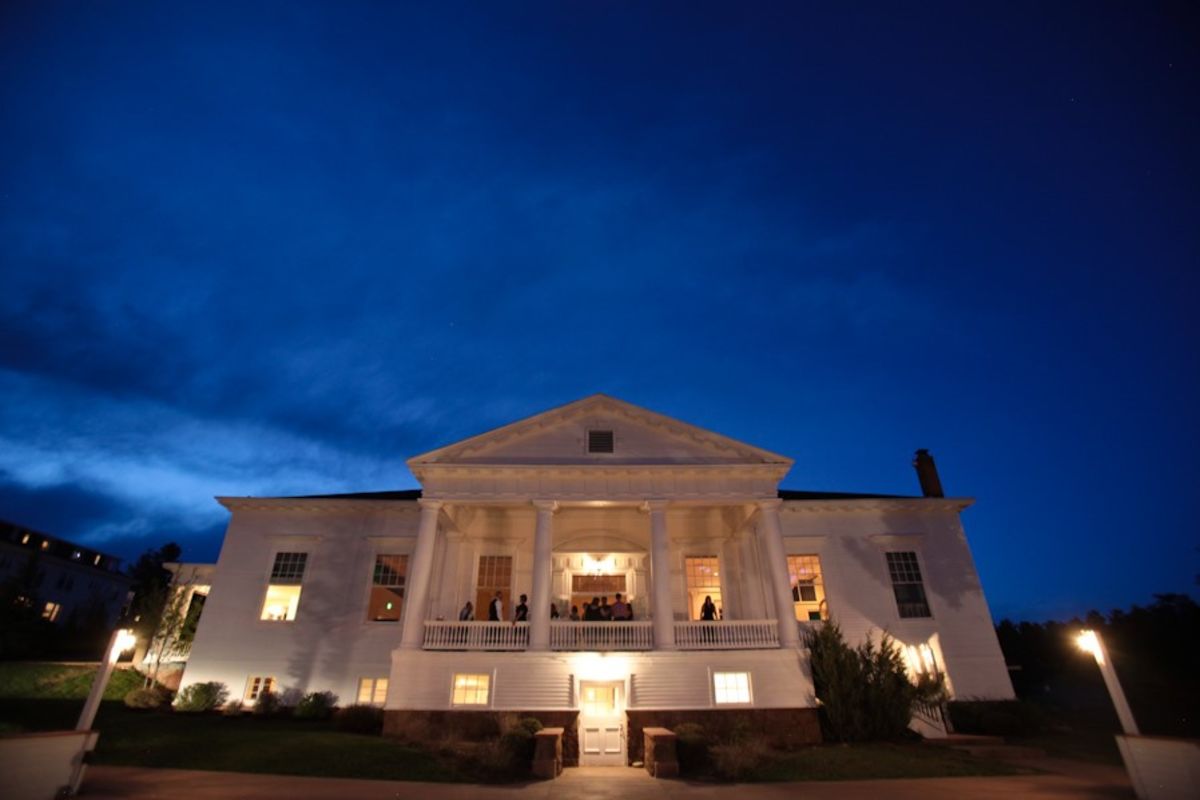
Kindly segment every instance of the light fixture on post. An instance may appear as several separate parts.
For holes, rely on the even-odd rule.
[[[105,657],[95,678],[76,727],[78,731],[91,730],[99,705],[116,663],[122,653],[132,648],[138,640],[129,629],[119,629],[112,632]]]
[[[1093,630],[1086,629],[1081,631],[1076,638],[1076,642],[1080,649],[1091,654],[1098,665],[1125,734],[1137,736],[1139,732],[1131,710],[1116,674],[1107,650],[1099,634]]]

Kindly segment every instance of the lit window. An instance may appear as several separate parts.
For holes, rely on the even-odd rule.
[[[361,704],[384,705],[388,688],[388,678],[361,678],[359,685],[357,702]]]
[[[94,565],[99,565],[101,561],[101,556],[102,555],[99,554],[95,555],[93,561]]]
[[[273,677],[261,676],[253,676],[248,679],[244,699],[246,703],[255,703],[263,692],[275,692],[275,680]]]
[[[685,573],[691,619],[695,620],[720,618],[720,613],[722,606],[719,559],[716,555],[685,558]],[[710,598],[712,602],[712,609],[706,614],[705,605]]]
[[[925,592],[916,553],[911,551],[885,553],[900,618],[919,618],[932,617]]]
[[[280,552],[276,554],[266,595],[260,616],[260,620],[277,621],[290,621],[295,619],[301,592],[301,585],[306,565],[307,553]]]
[[[25,544],[29,543],[31,536],[29,533],[24,533],[21,540],[21,544]]]
[[[796,618],[801,621],[823,620],[828,618],[819,557],[815,555],[795,555],[787,557],[789,575]]]
[[[455,674],[453,687],[452,704],[456,706],[463,705],[487,705],[489,696],[490,676],[486,674]]]
[[[750,678],[748,672],[715,672],[713,675],[714,699],[717,704],[747,704],[751,702],[750,687]]]
[[[55,621],[57,618],[61,610],[61,605],[54,602],[47,602],[42,613],[42,618],[51,621]]]
[[[512,556],[479,556],[476,588],[475,614],[477,620],[489,620],[489,614],[496,592],[501,593],[501,606],[511,615]]]
[[[301,586],[283,585],[270,585],[268,587],[260,619],[268,621],[291,621],[295,619],[301,592]]]
[[[407,555],[377,555],[375,564],[367,619],[375,621],[395,622],[400,620],[403,601],[407,566]]]
[[[43,540],[40,545],[41,549],[45,550],[48,549],[49,545],[49,540]]]

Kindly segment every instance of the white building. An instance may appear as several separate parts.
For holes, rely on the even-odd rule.
[[[577,746],[582,763],[621,763],[637,754],[640,727],[739,712],[742,718],[808,739],[819,737],[802,630],[818,619],[836,618],[851,641],[885,629],[906,648],[913,671],[940,671],[956,697],[1008,699],[1013,692],[959,517],[970,499],[814,493],[779,490],[792,460],[603,395],[595,395],[411,459],[407,464],[423,488],[419,491],[289,498],[219,498],[232,516],[182,683],[220,680],[250,703],[262,689],[335,692],[345,702],[381,703],[392,727],[415,715],[445,721],[448,711],[529,712],[568,729],[568,762]],[[566,619],[569,608],[619,593],[632,602],[632,621],[575,622]],[[941,495],[931,461],[922,454],[926,495]],[[529,621],[512,621],[519,595],[528,595]],[[499,592],[504,621],[487,622],[489,606]],[[719,610],[716,621],[700,619],[708,596]],[[468,600],[474,605],[471,621],[458,621]]]

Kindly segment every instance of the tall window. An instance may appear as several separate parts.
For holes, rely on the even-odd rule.
[[[819,557],[815,555],[794,555],[786,557],[796,618],[801,621],[811,621],[827,619],[828,615]]]
[[[719,564],[719,557],[713,556],[685,557],[685,573],[689,602],[690,618],[696,620],[703,619],[703,607],[707,598],[711,598],[713,604],[719,613],[722,607]]]
[[[512,620],[513,611],[511,600],[512,556],[481,556],[479,560],[475,607],[476,620],[487,620],[489,609],[496,592],[500,591],[505,613],[507,619]]]
[[[490,674],[455,674],[454,679],[452,697],[452,704],[456,706],[465,705],[487,705],[490,685]]]
[[[308,553],[281,552],[276,554],[260,619],[272,621],[290,621],[295,620]]]
[[[919,618],[932,617],[925,592],[916,553],[912,551],[886,552],[887,563],[900,618]]]
[[[368,619],[375,621],[395,622],[400,621],[407,567],[407,555],[376,555],[368,614]]]

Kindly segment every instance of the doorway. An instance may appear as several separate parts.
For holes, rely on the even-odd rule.
[[[625,685],[623,681],[580,681],[580,765],[585,766],[624,766],[626,762],[625,741]]]

